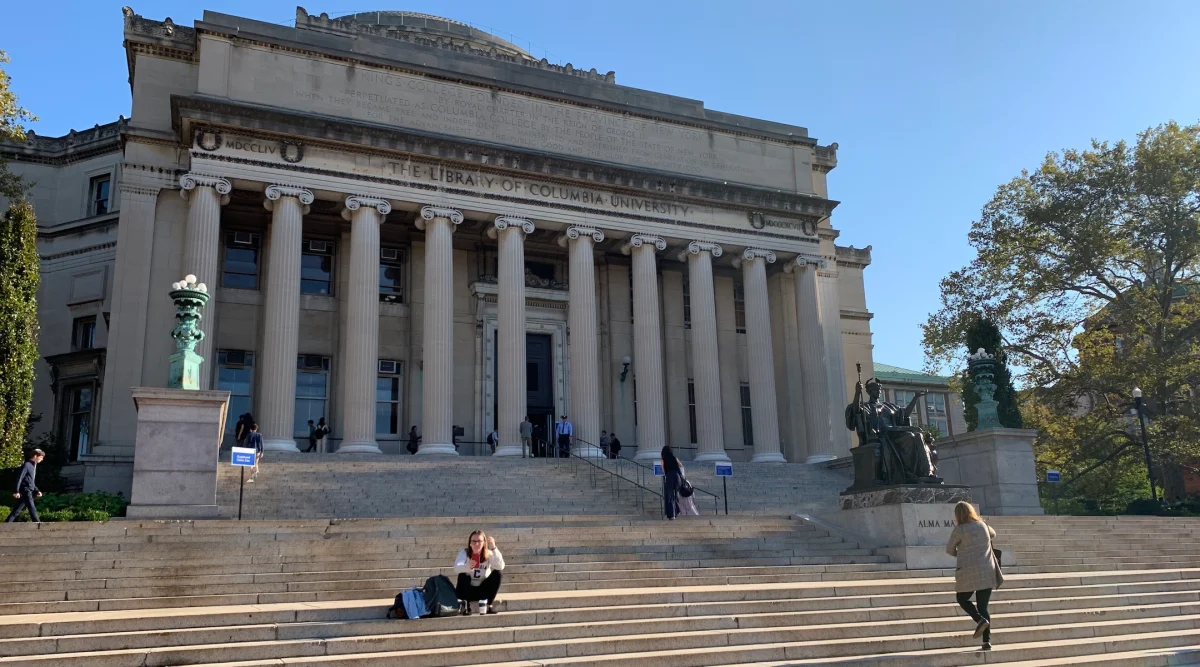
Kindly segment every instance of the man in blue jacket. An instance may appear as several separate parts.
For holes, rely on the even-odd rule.
[[[28,509],[31,521],[40,522],[34,502],[34,498],[43,496],[35,484],[36,467],[45,457],[44,450],[34,449],[21,467],[16,487],[16,491],[12,496],[18,501],[7,518],[5,523],[14,521],[22,509]]]

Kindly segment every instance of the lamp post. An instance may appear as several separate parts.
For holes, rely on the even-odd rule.
[[[1140,388],[1135,387],[1132,392],[1135,408],[1138,416],[1148,478],[1152,495],[1152,499],[1157,503],[1158,499],[1152,471],[1152,461],[1149,447],[1144,415],[1143,394]]]

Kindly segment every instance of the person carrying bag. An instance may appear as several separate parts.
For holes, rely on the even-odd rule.
[[[976,639],[983,638],[982,650],[991,650],[990,635],[991,626],[988,606],[993,590],[1001,586],[1004,580],[1000,567],[998,554],[992,547],[992,540],[996,535],[995,531],[983,521],[971,503],[959,501],[954,509],[956,526],[951,534],[945,551],[956,558],[955,587],[957,602],[977,624],[973,635]],[[974,594],[978,607],[970,601]]]

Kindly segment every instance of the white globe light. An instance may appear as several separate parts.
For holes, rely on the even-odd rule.
[[[195,284],[196,280],[196,276],[192,274],[188,274],[183,280],[188,284]]]
[[[181,282],[176,282],[172,284],[172,289],[177,290],[182,289],[183,283]]]
[[[204,283],[201,283],[197,285],[196,289],[201,292],[206,293],[207,293],[207,289]]]

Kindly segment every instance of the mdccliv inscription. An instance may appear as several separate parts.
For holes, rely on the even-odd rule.
[[[250,45],[233,46],[225,86],[229,98],[306,112],[358,120],[556,154],[805,193],[812,193],[812,153],[810,147],[680,125],[462,84],[438,81],[421,76],[321,60]]]

